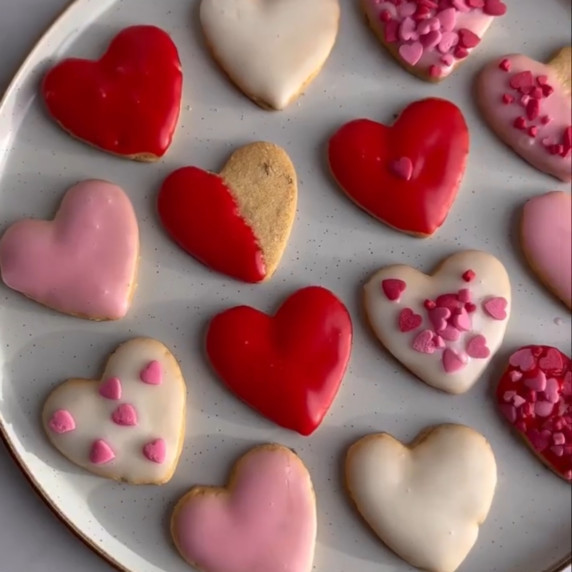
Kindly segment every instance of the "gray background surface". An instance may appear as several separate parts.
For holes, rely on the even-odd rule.
[[[35,493],[11,458],[4,444],[0,443],[0,572],[109,572],[113,569],[87,548],[67,530],[50,511]],[[0,93],[4,92],[13,75],[36,41],[70,0],[0,0]]]

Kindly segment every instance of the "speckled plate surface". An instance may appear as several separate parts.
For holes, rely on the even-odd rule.
[[[170,545],[167,522],[174,503],[193,483],[222,483],[235,459],[256,443],[275,441],[294,448],[311,470],[318,498],[319,526],[315,570],[331,572],[399,572],[411,569],[383,546],[367,529],[342,492],[341,464],[347,446],[366,433],[385,430],[406,441],[428,424],[459,421],[480,431],[491,441],[499,465],[499,483],[492,510],[481,531],[479,541],[461,568],[465,572],[536,572],[555,566],[571,549],[571,487],[543,467],[497,415],[491,389],[508,354],[522,344],[545,343],[570,352],[571,316],[529,273],[519,251],[516,226],[521,206],[528,197],[553,189],[568,188],[525,164],[490,133],[477,116],[471,88],[475,72],[492,56],[519,50],[541,60],[570,39],[570,0],[506,0],[510,14],[495,23],[478,51],[448,81],[434,87],[408,75],[385,52],[365,24],[354,0],[342,0],[343,16],[338,42],[322,73],[299,101],[280,114],[263,111],[232,87],[207,54],[198,25],[198,0],[77,0],[44,37],[16,77],[0,110],[0,230],[21,217],[51,218],[65,189],[81,178],[104,177],[122,185],[132,199],[140,221],[142,253],[138,288],[129,317],[117,323],[92,323],[53,313],[0,285],[0,427],[19,463],[48,502],[74,530],[120,569],[135,572],[182,572],[189,569]],[[70,464],[48,445],[38,423],[41,404],[52,387],[69,376],[97,377],[109,352],[119,343],[136,335],[154,336],[169,346],[179,360],[189,385],[188,427],[183,457],[173,480],[164,487],[131,487],[96,478]],[[461,397],[446,396],[420,383],[383,352],[361,319],[362,282],[381,265],[404,262],[429,271],[441,258],[461,248],[481,248],[501,258],[513,281],[514,309],[503,348],[475,388]],[[308,439],[274,426],[230,395],[210,371],[202,351],[205,324],[214,313],[235,304],[249,304],[271,312],[291,291],[311,283],[327,286],[345,301],[354,317],[355,341],[351,364],[337,399],[319,430]],[[217,171],[235,147],[254,140],[271,140],[288,149],[301,179],[298,215],[282,264],[269,284],[248,286],[208,271],[173,245],[159,227],[154,206],[160,181],[173,169],[190,163]],[[394,232],[360,211],[335,187],[324,160],[326,140],[344,121],[363,116],[387,122],[410,101],[431,95],[450,98],[463,109],[471,130],[472,151],[464,184],[446,224],[433,238],[423,241]],[[70,138],[47,118],[38,95],[38,81],[50,63],[68,54],[95,58],[123,26],[150,22],[170,32],[178,45],[185,72],[184,103],[174,145],[164,159],[151,166],[110,157]]]

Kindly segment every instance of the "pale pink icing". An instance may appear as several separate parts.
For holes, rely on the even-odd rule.
[[[157,361],[150,361],[143,369],[140,374],[140,379],[145,383],[152,385],[160,385],[162,382],[162,369],[161,364]]]
[[[311,572],[316,532],[315,500],[309,475],[301,463],[291,452],[284,449],[273,450],[262,448],[252,451],[240,461],[231,494],[205,494],[191,497],[176,513],[174,532],[179,549],[187,560],[196,564],[200,569],[210,572]]]
[[[467,29],[481,40],[495,17],[484,13],[482,8],[472,8],[461,0],[454,0],[445,8],[431,9],[427,17],[417,21],[413,18],[419,2],[404,1],[397,3],[392,1],[374,0],[365,0],[364,7],[369,19],[377,34],[386,40],[385,42],[396,47],[401,58],[405,63],[435,78],[443,78],[449,75],[464,57],[456,57],[456,48],[459,44],[459,30]],[[388,13],[392,19],[388,28],[382,13]],[[466,48],[467,56],[476,46]]]
[[[139,244],[138,227],[134,211],[126,194],[117,186],[104,181],[92,180],[79,183],[66,193],[54,221],[22,220],[9,227],[0,240],[0,272],[6,285],[47,306],[65,313],[97,319],[120,319],[128,311],[136,270]]]
[[[526,203],[524,207],[521,229],[522,244],[533,266],[543,279],[568,306],[572,306],[572,198],[570,194],[562,191],[554,191],[533,198]]]
[[[538,169],[565,181],[572,180],[572,153],[568,152],[566,157],[551,154],[546,148],[545,143],[560,143],[564,130],[572,124],[572,115],[571,98],[559,81],[557,76],[551,67],[522,55],[512,54],[491,61],[480,73],[477,83],[477,99],[483,114],[497,135],[527,161]],[[533,121],[526,120],[526,129],[516,129],[514,124],[518,117],[526,117],[526,111],[522,104],[531,99],[511,88],[509,83],[514,74],[530,70],[535,78],[546,75],[548,84],[554,88],[554,92],[549,96],[541,99],[539,117]],[[503,61],[509,62],[510,70],[506,71],[500,67]],[[528,131],[528,127],[534,127],[536,135],[532,137]],[[504,103],[502,98],[507,94],[511,103]],[[551,120],[546,124],[542,123],[541,117],[547,117]]]

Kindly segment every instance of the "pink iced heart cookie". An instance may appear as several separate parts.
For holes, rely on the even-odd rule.
[[[477,81],[477,101],[484,117],[498,137],[524,159],[539,170],[565,181],[572,180],[572,117],[570,75],[572,48],[563,48],[548,65],[519,54],[512,54],[493,60],[481,72]]]
[[[83,181],[68,190],[53,221],[34,220],[28,219],[17,222],[8,228],[0,240],[0,271],[2,279],[7,286],[48,307],[67,314],[95,320],[113,320],[122,318],[128,311],[135,285],[139,247],[138,225],[133,208],[127,196],[118,186],[99,180]]]
[[[365,286],[365,306],[368,320],[375,334],[391,354],[413,373],[430,386],[454,394],[466,392],[478,379],[502,343],[510,315],[511,305],[511,289],[508,275],[502,263],[491,255],[478,251],[464,251],[446,258],[431,277],[409,266],[399,265],[383,268],[374,275]]]
[[[524,206],[521,222],[521,244],[528,263],[546,286],[572,310],[572,198],[569,193],[560,191],[553,191],[535,197],[529,200]]]
[[[316,533],[316,502],[310,475],[300,459],[291,450],[279,445],[269,444],[253,448],[236,463],[226,488],[195,486],[176,504],[171,521],[171,534],[182,557],[193,566],[205,572],[246,572],[261,571],[308,572],[312,570]]]
[[[500,0],[441,0],[437,2],[422,0],[361,0],[364,11],[372,28],[382,43],[399,62],[409,71],[420,78],[435,82],[445,79],[480,43],[495,18],[506,13],[506,5]]]
[[[163,484],[170,480],[176,468],[183,444],[185,423],[186,386],[176,359],[161,342],[147,338],[135,338],[119,346],[109,359],[101,380],[71,379],[58,386],[48,397],[43,407],[42,420],[45,431],[52,444],[69,460],[97,475],[134,484]],[[149,370],[154,372],[150,383]]]

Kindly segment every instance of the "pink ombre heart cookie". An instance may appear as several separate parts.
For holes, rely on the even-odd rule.
[[[171,534],[182,557],[193,566],[205,572],[250,572],[259,571],[308,572],[312,570],[316,533],[316,502],[310,475],[300,459],[291,450],[279,445],[269,444],[253,448],[238,461],[233,470],[226,488],[195,486],[176,504],[171,521]]]
[[[521,244],[526,257],[531,267],[547,287],[572,310],[572,198],[569,193],[561,191],[553,191],[534,197],[525,204],[521,221]]]
[[[115,320],[123,317],[128,311],[135,285],[139,247],[139,232],[134,210],[126,194],[117,186],[101,180],[88,180],[80,183],[68,190],[53,221],[27,219],[17,222],[8,228],[0,240],[0,271],[2,279],[7,286],[44,305],[64,313],[95,320]]]
[[[411,267],[403,265],[389,266],[378,271],[365,286],[365,307],[368,320],[375,334],[394,357],[428,385],[453,394],[465,393],[476,382],[502,343],[510,315],[511,305],[511,290],[508,274],[500,261],[491,255],[481,251],[463,251],[446,258],[433,275],[426,275]]]
[[[506,13],[506,5],[500,0],[440,0],[435,2],[423,0],[361,0],[364,11],[372,28],[382,43],[390,52],[408,71],[421,78],[434,82],[444,79],[481,43],[482,39],[495,18]]]
[[[54,389],[45,402],[42,415],[44,429],[51,443],[69,460],[97,475],[134,484],[163,484],[170,480],[176,468],[184,440],[186,388],[178,363],[169,350],[159,341],[147,338],[135,338],[121,345],[110,357],[100,380],[70,379]]]
[[[524,159],[536,168],[564,181],[572,180],[572,117],[570,75],[572,48],[563,48],[547,65],[519,54],[512,54],[493,60],[481,72],[477,81],[477,101],[484,117],[498,137]]]

